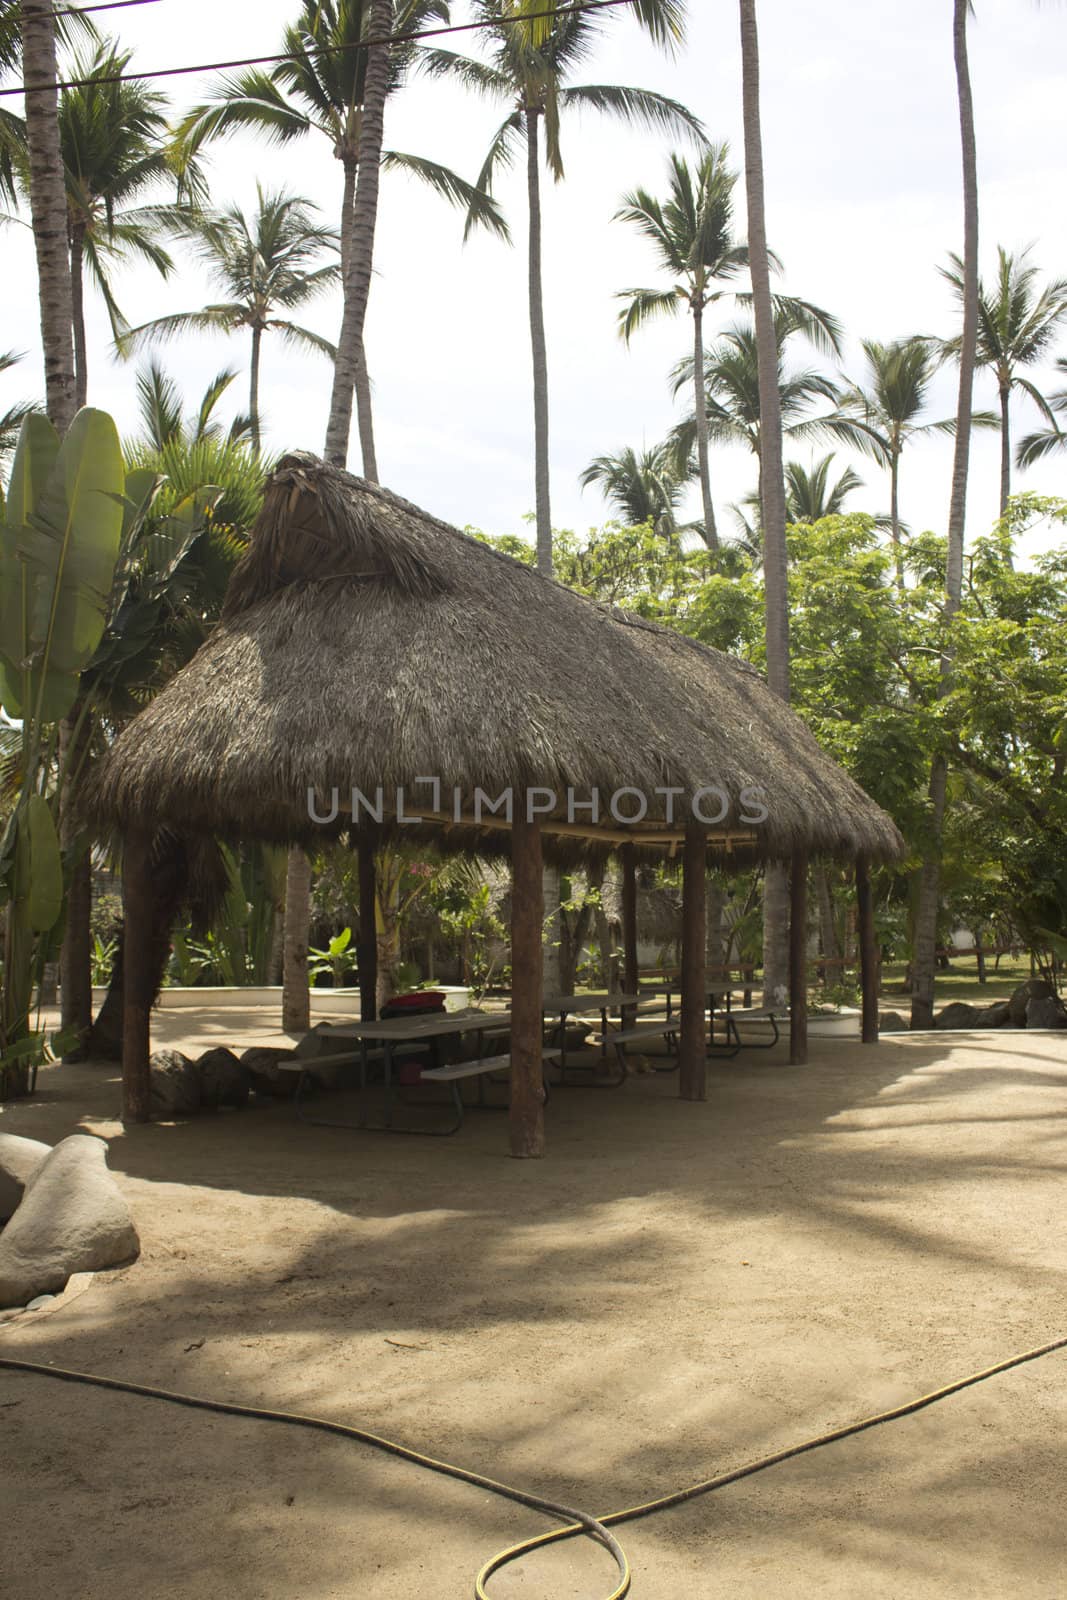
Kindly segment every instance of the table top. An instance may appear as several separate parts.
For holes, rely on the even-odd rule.
[[[509,1026],[511,1018],[510,1012],[466,1011],[423,1013],[365,1022],[354,1021],[327,1025],[320,1031],[330,1037],[379,1040],[411,1040],[474,1031],[492,1026]]]
[[[636,1004],[639,996],[635,994],[613,994],[605,992],[592,992],[592,993],[546,996],[543,1000],[542,1010],[547,1013],[573,1012],[577,1014],[583,1011],[611,1008]]]
[[[679,982],[672,985],[651,986],[642,984],[640,993],[642,997],[663,995],[669,998],[674,995],[681,993],[681,986]],[[724,999],[732,995],[733,991],[731,987],[715,987],[709,986],[704,989],[705,998]]]

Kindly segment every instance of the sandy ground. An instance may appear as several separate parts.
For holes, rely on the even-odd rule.
[[[537,1164],[508,1160],[501,1116],[473,1114],[457,1138],[432,1142],[300,1126],[284,1105],[122,1132],[113,1068],[61,1068],[43,1074],[37,1100],[4,1109],[1,1127],[52,1141],[80,1127],[103,1136],[142,1233],[143,1258],[35,1322],[0,1327],[0,1351],[208,1395],[338,1417],[598,1513],[631,1504],[896,1403],[1066,1331],[1063,1164],[1067,1148],[1067,1041],[1059,1036],[886,1039],[876,1050],[819,1041],[807,1069],[789,1069],[782,1050],[713,1064],[706,1105],[680,1103],[673,1077],[634,1077],[620,1091],[559,1090],[549,1106],[550,1156]],[[346,1441],[0,1372],[0,1592],[9,1600],[200,1600],[451,1600],[472,1595],[474,1573],[498,1547],[547,1525],[539,1516]],[[974,1388],[918,1416],[854,1438],[620,1532],[634,1566],[635,1600],[779,1597],[1055,1597],[1064,1594],[1067,1494],[1067,1351]],[[499,1600],[603,1600],[614,1580],[604,1553],[575,1542],[523,1561],[490,1584]]]

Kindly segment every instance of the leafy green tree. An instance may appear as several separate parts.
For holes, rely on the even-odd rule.
[[[593,459],[580,475],[582,488],[597,485],[608,502],[628,525],[650,524],[656,533],[667,539],[675,537],[678,531],[676,514],[683,491],[683,482],[678,475],[672,454],[666,446],[661,445],[637,454],[630,446],[615,454],[599,456]]]
[[[297,20],[285,30],[282,45],[287,57],[268,71],[251,69],[221,80],[219,88],[185,117],[176,132],[183,159],[194,156],[209,140],[246,130],[282,144],[313,135],[326,139],[344,174],[339,229],[343,280],[347,285],[357,232],[355,201],[369,52],[354,47],[370,33],[370,0],[303,0]],[[380,152],[383,170],[408,172],[479,223],[506,236],[506,226],[495,203],[449,168],[428,158],[388,149]],[[356,378],[356,397],[365,475],[377,480],[368,374],[360,336]],[[393,32],[402,33],[449,20],[448,0],[399,0],[393,15]],[[401,89],[417,51],[400,45],[390,52],[389,94]]]
[[[280,314],[307,306],[338,281],[341,269],[337,260],[318,265],[325,253],[336,251],[337,234],[315,221],[315,208],[304,199],[280,192],[267,193],[257,184],[258,207],[250,219],[234,204],[219,212],[190,212],[179,225],[216,283],[227,293],[227,299],[195,311],[172,313],[123,332],[118,348],[127,355],[153,342],[168,340],[187,332],[235,332],[246,328],[250,332],[249,418],[254,449],[262,446],[259,398],[262,335],[275,331],[292,347],[333,358],[335,347],[320,335]]]
[[[442,49],[428,49],[419,56],[420,66],[432,76],[453,78],[471,91],[509,105],[508,114],[494,134],[477,181],[477,189],[491,195],[498,172],[511,166],[522,150],[525,154],[528,210],[528,290],[533,374],[536,531],[539,570],[552,574],[547,353],[543,306],[541,243],[541,144],[543,136],[545,161],[554,182],[565,176],[560,138],[563,112],[582,108],[608,114],[628,124],[705,142],[701,123],[683,105],[663,95],[633,87],[613,85],[575,85],[568,80],[589,55],[613,16],[607,11],[575,11],[555,19],[514,22],[510,0],[474,0],[475,18],[488,25],[489,62],[473,60]],[[683,37],[684,6],[680,0],[643,0],[633,11],[639,23],[657,42],[674,49]]]
[[[979,281],[977,365],[993,374],[998,390],[1001,445],[1000,515],[1004,517],[1011,491],[1011,399],[1017,389],[1029,396],[1049,425],[1056,427],[1052,401],[1020,370],[1038,364],[1048,353],[1067,316],[1067,279],[1056,279],[1038,288],[1039,269],[1029,261],[1029,249],[1014,255],[998,245],[998,270],[992,288]],[[960,300],[964,293],[963,264],[957,255],[950,256],[951,267],[942,271]],[[945,350],[952,355],[959,354],[959,337],[946,342]]]

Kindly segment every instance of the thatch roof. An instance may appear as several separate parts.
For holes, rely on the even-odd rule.
[[[429,789],[411,787],[418,777],[440,777],[446,809],[458,787],[468,813],[475,785],[494,797],[507,787],[546,786],[560,794],[562,818],[569,787],[581,798],[598,788],[603,805],[622,786],[644,792],[651,803],[644,827],[664,825],[666,801],[655,788],[678,788],[677,817],[697,790],[717,784],[733,798],[723,829],[743,854],[774,857],[804,846],[815,853],[892,859],[903,849],[895,825],[817,744],[801,720],[777,698],[754,668],[671,631],[577,595],[380,488],[300,453],[284,458],[272,476],[250,547],[233,576],[221,623],[197,655],[121,734],[93,777],[90,807],[96,818],[124,828],[162,823],[226,835],[304,841],[320,832],[307,819],[308,788],[323,796],[405,788],[407,808],[432,805]],[[403,833],[456,846],[507,847],[507,834],[428,826]],[[755,829],[740,822],[745,787],[762,789],[769,818]],[[552,832],[545,848],[562,860],[590,842]]]

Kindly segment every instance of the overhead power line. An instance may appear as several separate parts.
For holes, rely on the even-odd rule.
[[[82,6],[70,6],[53,10],[53,16],[58,17],[87,14],[92,12],[107,11],[126,8],[148,4],[160,3],[160,0],[102,0],[102,3]]]
[[[552,19],[632,4],[637,0],[578,0],[578,3],[469,23],[383,35],[349,43],[311,48],[306,52],[289,51],[249,58],[201,63],[187,66],[138,72],[98,75],[88,78],[64,80],[55,84],[21,85],[0,90],[0,97],[92,86],[128,81],[144,81],[252,66],[269,65],[300,59],[305,55],[321,56],[407,43],[449,35],[486,30],[533,20]],[[111,0],[115,4],[152,3],[152,0]]]

